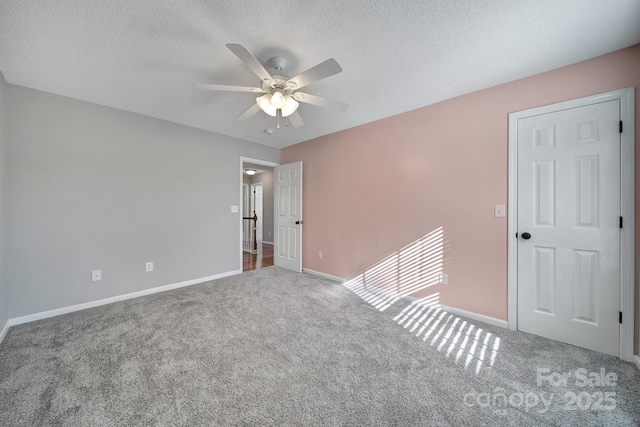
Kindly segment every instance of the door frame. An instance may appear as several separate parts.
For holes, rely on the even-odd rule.
[[[634,87],[623,89],[529,109],[509,114],[508,139],[509,162],[508,167],[508,317],[509,330],[517,330],[517,303],[518,299],[517,262],[518,241],[515,236],[517,232],[517,171],[518,156],[517,147],[517,124],[519,119],[539,115],[615,100],[620,101],[620,118],[623,122],[623,131],[621,135],[621,211],[624,221],[621,233],[620,272],[620,310],[623,314],[623,321],[620,327],[620,359],[632,362],[634,353],[633,347],[635,324],[634,274],[635,258],[634,252],[635,240],[635,165],[634,156],[635,134],[635,113],[634,109],[635,93]]]
[[[250,158],[241,156],[239,159],[239,196],[240,206],[242,206],[243,196],[243,177],[244,171],[243,164],[248,163],[270,167],[274,168],[280,165],[280,163],[272,162],[259,159]],[[240,212],[238,220],[238,242],[239,240],[238,255],[239,271],[243,272],[243,260],[242,225],[242,212]],[[276,250],[274,241],[274,251]],[[275,209],[275,203],[274,205],[274,211]]]

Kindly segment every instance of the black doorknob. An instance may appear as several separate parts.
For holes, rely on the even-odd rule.
[[[531,234],[527,232],[523,232],[525,233],[521,233],[523,234],[521,235],[523,239],[527,240],[531,238]]]

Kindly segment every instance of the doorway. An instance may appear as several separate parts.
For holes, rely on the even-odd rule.
[[[632,360],[634,307],[633,300],[634,238],[633,89],[627,89],[509,114],[509,327],[515,329]]]
[[[242,271],[247,271],[273,266],[274,239],[273,241],[274,229],[273,184],[274,164],[255,160],[241,159],[242,180],[241,184],[242,188],[241,209],[242,214],[241,227],[241,255]]]

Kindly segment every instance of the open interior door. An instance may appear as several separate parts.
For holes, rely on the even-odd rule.
[[[275,240],[274,261],[275,265],[297,272],[302,272],[302,161],[275,167],[275,201],[274,205],[275,231]]]

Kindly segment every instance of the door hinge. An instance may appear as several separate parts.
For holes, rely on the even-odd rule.
[[[623,227],[623,218],[624,217],[620,216],[619,221],[619,228],[622,229]]]
[[[619,133],[622,133],[623,131],[623,121],[619,121]]]
[[[621,311],[619,313],[619,323],[622,324],[623,322],[623,315]]]

